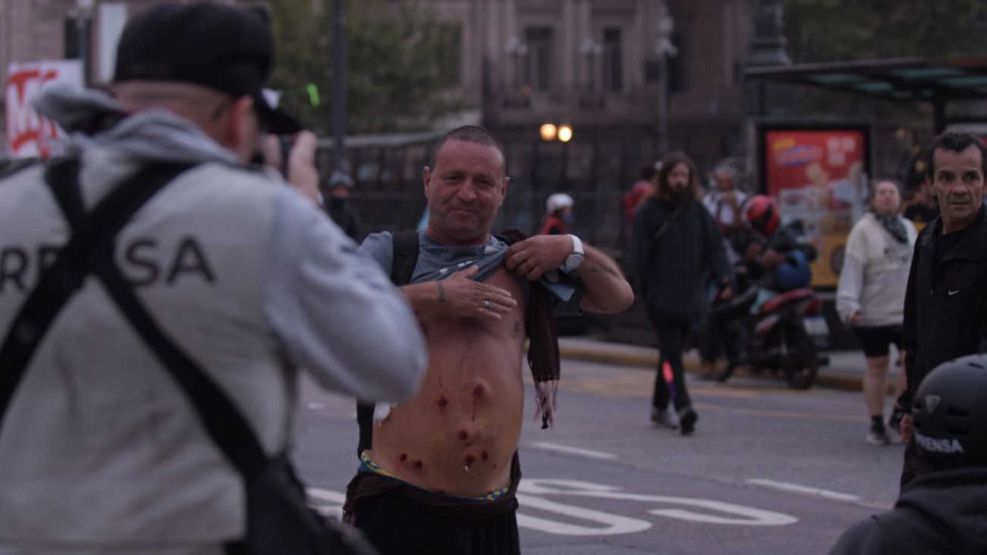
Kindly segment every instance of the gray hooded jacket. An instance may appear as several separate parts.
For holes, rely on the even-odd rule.
[[[80,178],[83,200],[89,209],[146,159],[199,163],[153,197],[122,230],[117,239],[117,260],[162,329],[208,372],[242,410],[270,454],[289,448],[299,368],[327,388],[361,398],[397,402],[415,393],[426,363],[424,344],[411,309],[374,262],[357,254],[355,245],[313,205],[276,177],[235,167],[233,154],[217,145],[192,124],[166,111],[146,111],[124,118],[113,100],[97,92],[50,91],[37,103],[40,110],[72,131],[102,118],[119,119],[110,129],[92,136],[74,134],[69,149],[83,160]],[[35,355],[0,431],[0,555],[125,553],[185,555],[221,553],[220,543],[243,536],[245,505],[240,480],[204,432],[183,394],[113,305],[99,282],[89,278],[58,316]],[[43,254],[66,243],[70,231],[35,165],[0,181],[0,333],[4,334],[37,278]]]

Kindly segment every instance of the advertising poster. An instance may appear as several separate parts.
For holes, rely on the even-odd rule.
[[[807,239],[814,243],[819,255],[812,265],[814,287],[837,287],[847,236],[857,218],[862,214],[867,192],[866,162],[867,158],[866,131],[862,129],[767,129],[763,131],[764,173],[767,193],[775,198],[780,206],[783,223],[801,221]]]
[[[39,116],[33,109],[30,103],[36,93],[45,85],[56,82],[64,83],[81,88],[82,84],[81,63],[77,60],[59,60],[28,63],[14,63],[9,65],[5,87],[7,152],[12,158],[38,157],[47,158],[63,134],[54,123]]]

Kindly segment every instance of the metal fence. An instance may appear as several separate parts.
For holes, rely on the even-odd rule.
[[[544,214],[546,198],[554,192],[567,192],[576,202],[574,232],[593,244],[618,255],[624,240],[623,194],[637,178],[641,167],[657,159],[656,144],[643,133],[627,133],[623,136],[590,136],[573,139],[570,143],[546,142],[507,132],[502,134],[511,186],[493,229],[517,228],[528,233],[537,232]],[[356,185],[351,195],[351,201],[369,230],[394,230],[414,228],[424,212],[425,202],[422,186],[422,170],[427,165],[431,147],[439,134],[362,137],[347,142],[346,157]],[[318,158],[322,168],[327,168],[332,141],[321,141]]]

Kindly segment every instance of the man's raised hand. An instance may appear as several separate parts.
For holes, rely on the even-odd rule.
[[[573,239],[567,235],[537,235],[516,243],[509,247],[505,261],[505,265],[509,271],[532,281],[537,280],[545,273],[559,268],[573,251]]]

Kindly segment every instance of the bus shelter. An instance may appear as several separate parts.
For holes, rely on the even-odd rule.
[[[950,104],[962,101],[987,99],[987,58],[960,58],[941,60],[914,58],[900,58],[827,63],[800,64],[788,66],[758,67],[746,69],[745,75],[748,79],[765,84],[774,82],[791,83],[855,94],[897,102],[916,102],[927,103],[932,107],[934,128],[937,134],[953,123],[986,123],[985,116],[965,116],[948,113]]]

